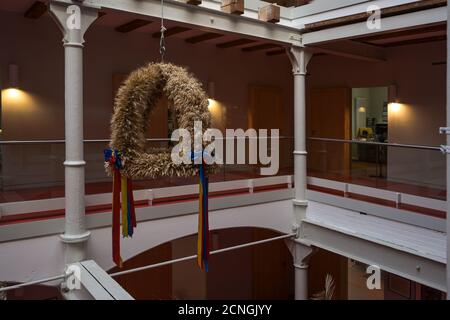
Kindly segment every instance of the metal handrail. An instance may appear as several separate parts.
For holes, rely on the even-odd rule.
[[[210,255],[218,254],[235,250],[250,247],[275,241],[295,237],[297,236],[297,233],[291,233],[266,239],[255,241],[221,249],[210,251]],[[196,259],[198,255],[192,255],[176,259],[165,261],[158,263],[148,265],[141,267],[120,271],[115,273],[109,274],[112,277],[114,277],[142,271],[159,267]]]
[[[47,140],[14,140],[4,141],[0,140],[0,145],[4,145],[25,144],[61,144],[65,143],[65,139],[51,139]],[[86,139],[82,141],[85,143],[106,143],[112,141],[109,139]],[[148,141],[170,141],[170,139],[166,138],[154,138],[150,139],[145,139]]]
[[[66,143],[64,139],[51,139],[47,140],[0,140],[0,145],[5,145],[26,144],[61,144]],[[82,141],[85,143],[107,143],[111,141],[110,139],[86,139]],[[149,138],[145,140],[151,142],[156,142],[173,141],[177,142],[179,140],[173,140],[169,138]],[[293,137],[289,136],[278,136],[279,139],[293,139]],[[234,138],[232,139],[237,139],[240,137],[222,137],[223,140]],[[269,136],[265,137],[256,137],[256,139],[274,138],[276,137],[272,137]],[[244,139],[251,138],[249,137],[244,137]]]
[[[328,138],[312,137],[308,137],[308,140],[318,141],[331,142],[347,143],[358,144],[374,145],[390,147],[395,147],[408,148],[415,149],[432,150],[441,151],[440,147],[429,146],[419,145],[408,144],[392,143],[387,143],[372,141],[351,140],[343,139]]]
[[[9,286],[1,287],[0,288],[0,293],[25,287],[40,284],[68,278],[69,276],[73,275],[73,272],[69,272],[71,273],[63,274],[47,278],[36,280]]]

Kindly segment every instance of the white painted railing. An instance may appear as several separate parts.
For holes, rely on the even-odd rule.
[[[313,177],[308,177],[308,184],[314,186],[321,187],[338,191],[343,192],[345,195],[349,193],[385,200],[395,202],[398,208],[402,204],[404,204],[442,211],[446,211],[446,201],[429,198],[403,193],[382,189],[347,183],[331,180]]]
[[[286,188],[292,188],[292,176],[278,176],[259,178],[210,183],[209,188],[209,192],[224,192],[236,190],[243,190],[247,189],[249,193],[253,193],[254,188],[267,187],[277,185],[286,184]],[[37,200],[5,203],[0,204],[0,213],[4,216],[46,211],[60,210],[64,210],[64,197],[58,198]],[[133,191],[135,201],[147,201],[150,207],[156,199],[187,196],[198,194],[198,184],[190,185],[138,190]],[[85,202],[87,207],[92,206],[106,205],[111,204],[112,193],[100,193],[102,194],[85,195]]]

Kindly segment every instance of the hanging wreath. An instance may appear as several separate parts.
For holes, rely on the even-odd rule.
[[[170,64],[159,63],[155,64],[152,63],[132,73],[119,90],[115,102],[115,106],[111,124],[112,140],[110,145],[111,149],[118,150],[122,153],[123,168],[122,173],[131,178],[155,178],[163,176],[174,176],[185,177],[198,175],[198,167],[186,164],[176,164],[171,160],[170,149],[153,149],[146,152],[146,134],[149,123],[149,118],[159,99],[164,95],[168,98],[169,104],[173,109],[178,127],[187,129],[193,138],[194,128],[194,121],[202,121],[203,130],[210,127],[211,118],[208,109],[207,97],[199,81],[187,72],[184,68]]]
[[[119,89],[115,102],[114,111],[111,123],[112,134],[111,138],[110,149],[105,150],[105,166],[108,172],[113,175],[113,259],[118,266],[122,266],[122,260],[120,256],[120,224],[122,228],[122,236],[127,237],[132,236],[136,223],[132,186],[132,179],[155,178],[165,176],[187,177],[196,175],[200,175],[199,192],[199,203],[198,264],[203,269],[208,269],[209,244],[208,239],[208,172],[213,171],[215,166],[205,167],[203,163],[199,165],[187,164],[177,164],[172,161],[170,149],[153,149],[148,151],[146,147],[146,134],[149,123],[149,118],[160,98],[164,95],[168,98],[169,104],[174,112],[178,126],[187,130],[194,138],[194,121],[201,121],[203,130],[209,129],[211,120],[208,105],[207,97],[199,81],[187,72],[184,68],[170,64],[160,63],[151,63],[146,66],[134,71]]]

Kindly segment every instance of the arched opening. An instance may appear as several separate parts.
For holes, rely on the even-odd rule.
[[[210,269],[208,273],[204,273],[198,268],[196,260],[186,261],[165,266],[115,277],[116,281],[136,299],[283,299],[294,299],[294,272],[291,255],[283,240],[271,242],[210,256]],[[124,262],[124,266],[120,271],[196,254],[197,235],[194,234],[168,242],[143,252]],[[248,227],[213,230],[210,235],[211,250],[219,249],[278,236],[278,232],[267,229]],[[111,270],[111,272],[119,271],[118,267]]]
[[[55,286],[47,285],[41,285],[32,285],[24,287],[19,288],[5,292],[0,292],[0,301],[3,300],[63,300],[59,287]],[[3,286],[13,286],[19,284],[18,282],[0,282],[0,288]]]

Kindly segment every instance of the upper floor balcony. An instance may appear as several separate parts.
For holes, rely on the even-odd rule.
[[[310,199],[416,224],[443,231],[445,215],[445,158],[438,149],[444,141],[438,130],[445,122],[445,30],[442,22],[429,25],[387,32],[382,34],[308,45],[313,54],[306,77],[308,183]],[[12,27],[13,32],[3,32],[7,42],[15,44],[2,52],[1,59],[4,84],[2,88],[1,201],[3,223],[27,217],[47,217],[63,215],[64,179],[64,128],[63,49],[60,45],[60,32],[47,13],[34,20],[23,15],[33,4],[24,1],[15,5],[5,2],[1,8],[2,24]],[[294,139],[294,90],[289,59],[284,52],[286,43],[235,33],[203,32],[199,27],[168,19],[167,28],[174,30],[167,35],[167,60],[190,67],[214,98],[210,105],[214,126],[224,132],[226,128],[280,128],[279,176],[287,177],[265,183],[267,188],[277,185],[292,186]],[[104,15],[97,20],[86,34],[84,120],[84,155],[87,163],[85,192],[89,197],[110,192],[110,181],[103,168],[102,150],[108,145],[109,125],[115,93],[128,73],[148,60],[158,60],[159,28],[153,16],[137,27],[124,31],[124,27],[137,18],[132,11],[113,11],[105,9]],[[281,10],[282,20],[277,26],[301,29],[305,26],[314,27],[315,19],[324,19],[320,10],[323,0]],[[162,101],[156,114],[150,119],[149,146],[166,146],[168,134],[173,125],[166,101]],[[247,187],[253,179],[260,178],[258,165],[225,165],[211,180],[215,182],[246,180]],[[135,182],[136,191],[196,184],[195,179],[166,178],[156,180]],[[8,86],[10,65],[18,67],[19,87],[14,90]],[[110,200],[106,197],[88,203],[88,212],[106,208]],[[218,2],[205,1],[201,7],[218,11]],[[256,4],[249,0],[243,17],[251,16]],[[38,56],[43,47],[47,54],[34,61],[30,56]],[[34,35],[36,31],[45,36],[37,43]],[[57,199],[45,206],[41,200]],[[363,52],[356,48],[372,48]],[[332,13],[340,12],[338,5]]]
[[[442,281],[445,257],[446,187],[446,162],[441,150],[445,140],[438,129],[445,126],[446,84],[446,1],[343,1],[331,4],[324,0],[283,2],[279,18],[266,19],[259,13],[260,1],[246,1],[242,15],[230,15],[221,8],[222,2],[205,0],[199,5],[166,0],[165,33],[161,31],[160,2],[155,0],[137,1],[89,0],[72,10],[76,17],[78,7],[87,25],[73,29],[67,24],[69,0],[51,0],[49,13],[40,1],[3,1],[0,5],[0,36],[7,45],[0,53],[1,99],[0,182],[0,243],[47,235],[46,240],[59,233],[67,246],[67,256],[79,261],[77,242],[84,243],[93,229],[92,251],[104,270],[111,261],[104,253],[106,229],[111,227],[111,178],[105,173],[103,151],[109,144],[111,116],[117,92],[132,71],[150,61],[165,61],[189,68],[207,92],[213,127],[223,134],[229,129],[270,130],[271,138],[251,137],[232,139],[234,146],[223,153],[221,157],[233,159],[210,176],[210,206],[216,229],[240,226],[263,227],[285,233],[282,239],[294,237],[295,249],[322,245],[308,238],[324,224],[335,237],[314,239],[332,242],[347,233],[362,237],[352,240],[360,250],[380,243],[393,255],[398,266],[407,251],[408,267],[407,276],[441,290],[445,289]],[[127,258],[169,240],[192,234],[198,206],[198,177],[186,178],[172,177],[134,180],[134,197],[139,221],[148,232],[144,241],[128,247]],[[149,117],[146,149],[171,146],[170,136],[177,125],[170,98],[162,97]],[[382,28],[368,28],[367,3],[379,5]],[[421,275],[417,276],[411,261],[421,261],[426,265]],[[247,155],[240,162],[236,145],[241,141]],[[302,258],[294,264],[302,276],[305,263]],[[256,164],[249,154],[259,149]],[[379,258],[379,251],[364,250]],[[305,298],[305,287],[296,290]],[[261,173],[274,165],[268,176]],[[5,252],[14,246],[4,245]]]

